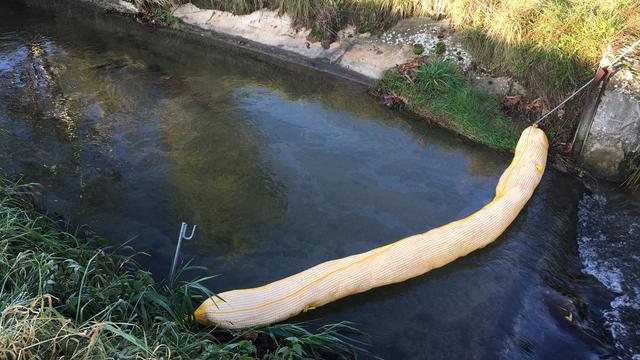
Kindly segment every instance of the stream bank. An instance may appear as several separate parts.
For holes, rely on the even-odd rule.
[[[567,84],[579,84],[587,67],[582,60],[564,56],[558,52],[524,54],[531,51],[525,45],[521,57],[531,57],[531,74],[536,74],[540,66],[548,68],[550,73],[528,76],[526,70],[517,68],[517,59],[501,65],[516,73],[530,86],[528,90],[511,77],[490,75],[503,72],[495,63],[502,56],[496,53],[493,58],[485,56],[489,49],[500,49],[507,54],[520,51],[517,46],[501,45],[483,38],[462,24],[454,10],[436,6],[415,10],[417,14],[439,14],[453,11],[452,20],[436,20],[425,17],[397,18],[394,14],[387,22],[395,25],[385,29],[384,22],[370,19],[350,20],[354,25],[341,25],[328,33],[315,25],[299,25],[308,21],[277,10],[261,9],[251,12],[251,6],[232,7],[233,11],[241,11],[240,15],[215,9],[200,8],[189,1],[170,10],[153,11],[159,22],[206,37],[213,37],[283,61],[301,64],[370,85],[377,80],[393,77],[394,69],[410,80],[398,90],[397,86],[389,86],[390,81],[376,81],[374,92],[385,104],[403,108],[421,117],[452,130],[464,137],[496,149],[510,151],[518,133],[561,99],[561,95],[570,89],[549,78],[558,75]],[[582,96],[574,100],[545,122],[544,128],[551,139],[556,168],[582,176],[586,173],[582,165],[598,177],[608,180],[623,181],[632,186],[638,179],[640,137],[630,130],[622,142],[617,135],[619,129],[640,126],[640,117],[634,115],[640,108],[638,100],[620,91],[619,85],[611,85],[602,103],[598,97]],[[457,95],[444,92],[430,101],[422,101],[433,97],[433,91],[422,91],[416,98],[411,76],[405,69],[413,67],[417,58],[428,64],[443,61],[449,62],[457,68],[464,83],[470,84],[470,94],[475,94],[473,105],[452,101]],[[82,0],[122,13],[139,14],[134,4],[121,0]],[[633,72],[623,69],[620,83],[631,83],[637,88],[638,82]],[[595,42],[599,35],[593,35],[593,39],[588,37],[571,41]],[[573,135],[579,119],[581,130],[576,140]],[[629,69],[637,68],[637,59],[631,58]],[[566,11],[587,11],[578,5]],[[593,110],[588,110],[592,105],[599,108],[594,121]],[[365,13],[370,10],[356,8],[348,11]],[[155,1],[137,1],[136,4],[151,4]],[[614,11],[610,16],[616,19],[622,15]],[[603,16],[596,16],[591,22],[599,22]],[[592,58],[594,53],[582,51]],[[200,7],[209,3],[198,1]],[[526,11],[515,6],[514,11]],[[612,96],[621,100],[611,102]],[[545,21],[558,21],[547,17]],[[331,36],[330,42],[322,39]],[[620,101],[626,104],[621,110]],[[146,22],[156,22],[151,17]],[[502,31],[499,27],[491,31]]]

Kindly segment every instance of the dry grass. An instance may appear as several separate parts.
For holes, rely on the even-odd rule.
[[[173,0],[127,0],[133,3],[138,9],[146,9],[154,7],[163,8],[169,8],[175,4]]]
[[[624,0],[582,0],[560,1],[544,0],[535,2],[519,0],[493,2],[460,0],[451,2],[448,14],[459,30],[461,39],[480,63],[496,73],[510,75],[521,81],[534,94],[552,102],[578,86],[592,75],[608,44],[623,45],[640,35],[640,2]]]

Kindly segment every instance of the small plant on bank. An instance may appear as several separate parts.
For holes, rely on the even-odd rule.
[[[414,44],[413,47],[413,54],[419,56],[417,55],[421,55],[424,51],[424,46],[421,44]]]
[[[416,85],[420,87],[424,94],[429,98],[442,95],[445,95],[456,88],[460,87],[464,84],[464,80],[454,64],[449,61],[436,61],[428,65],[422,65],[417,68],[415,80]]]
[[[316,25],[314,25],[311,29],[309,34],[308,36],[308,40],[313,42],[322,41],[323,39],[323,34],[320,28]]]
[[[135,18],[140,22],[151,26],[155,26],[157,25],[170,27],[176,29],[181,29],[181,22],[172,13],[172,9],[175,4],[173,0],[128,0],[133,3],[139,11]]]
[[[372,28],[369,23],[365,23],[367,22],[360,24],[359,25],[357,28],[357,33],[360,34],[370,33],[372,32]]]
[[[446,51],[446,46],[444,42],[440,41],[436,44],[434,51],[436,55],[441,55],[445,53]]]
[[[179,29],[181,25],[180,21],[174,16],[173,16],[171,12],[164,8],[155,7],[151,9],[150,8],[149,13],[151,16],[158,24],[176,29]]]

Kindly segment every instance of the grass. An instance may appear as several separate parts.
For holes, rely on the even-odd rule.
[[[206,278],[184,281],[172,288],[155,281],[150,273],[141,269],[133,259],[99,247],[100,239],[84,239],[77,236],[64,224],[42,214],[33,205],[31,187],[17,185],[1,178],[0,190],[0,359],[50,359],[54,358],[77,359],[109,358],[174,359],[235,359],[348,358],[353,356],[357,348],[346,334],[355,330],[346,323],[325,326],[313,333],[296,324],[283,324],[237,332],[199,328],[193,319],[193,310],[203,299],[214,295],[201,284]]]
[[[631,155],[623,164],[626,174],[626,178],[621,185],[625,188],[633,191],[637,191],[640,187],[640,154],[636,153]]]
[[[424,51],[424,46],[420,44],[414,44],[412,50],[413,54],[419,56],[417,55],[421,55]]]
[[[383,76],[374,87],[374,93],[385,98],[388,105],[400,105],[413,112],[431,119],[442,125],[468,138],[486,145],[492,148],[505,151],[513,151],[518,138],[519,130],[510,119],[502,115],[496,98],[469,85],[463,76],[451,62],[440,60],[432,63],[415,62],[409,66],[403,66],[386,71]]]
[[[168,8],[175,4],[173,0],[126,0],[130,2],[131,2],[139,9],[148,8],[153,7]]]

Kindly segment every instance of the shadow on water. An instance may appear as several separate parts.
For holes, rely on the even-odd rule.
[[[270,63],[228,47],[205,46],[187,35],[161,30],[146,29],[119,17],[96,14],[82,18],[54,17],[3,3],[0,9],[0,135],[0,165],[5,172],[42,183],[48,191],[48,207],[110,239],[116,245],[131,239],[133,247],[150,255],[140,260],[160,278],[167,273],[180,220],[199,225],[195,240],[185,243],[184,256],[220,275],[208,284],[214,291],[256,286],[304,269],[319,262],[361,252],[469,215],[493,198],[495,183],[510,158],[464,141],[410,117],[388,111],[367,96],[363,86],[294,66]],[[612,354],[608,335],[595,326],[600,317],[584,299],[601,287],[582,271],[576,240],[576,210],[582,190],[576,181],[549,170],[533,199],[510,229],[495,244],[425,276],[345,299],[294,319],[320,323],[351,320],[371,336],[373,354],[388,358],[590,358]]]

